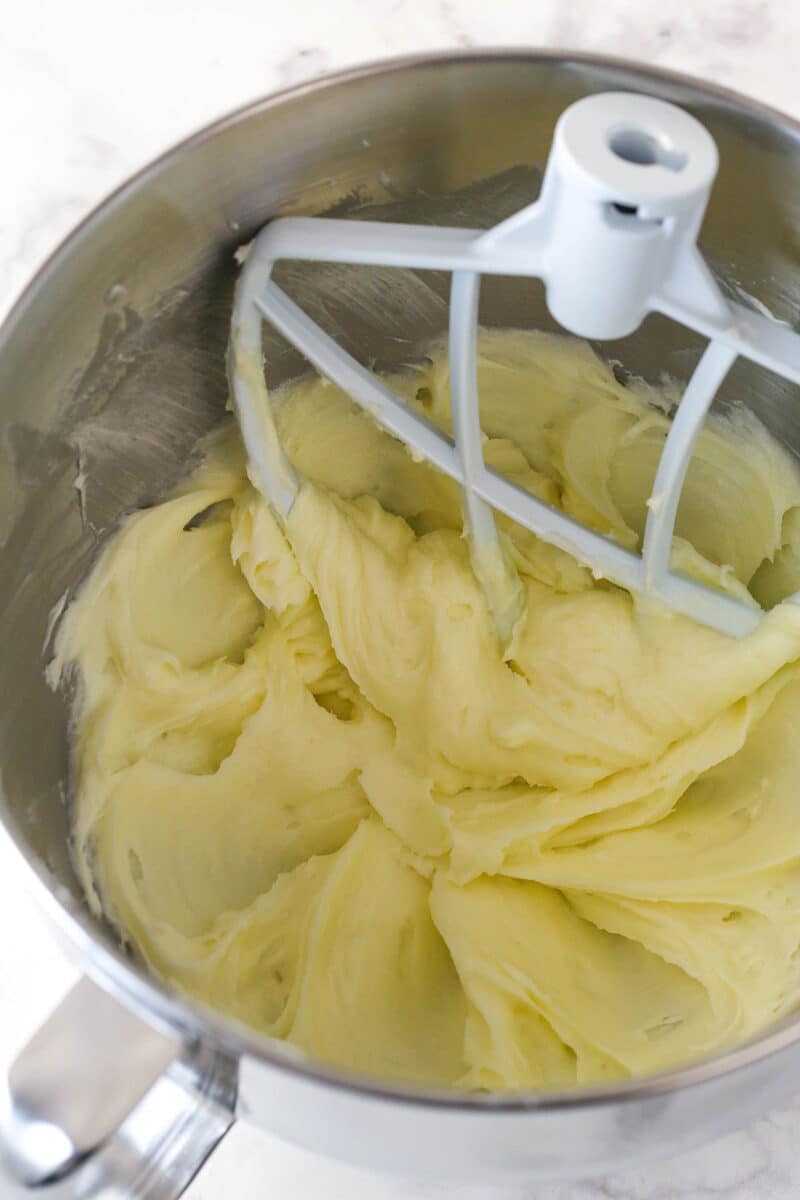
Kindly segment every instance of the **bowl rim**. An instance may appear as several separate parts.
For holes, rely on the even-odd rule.
[[[633,1103],[698,1086],[749,1067],[800,1041],[800,1013],[784,1018],[778,1026],[734,1048],[665,1072],[608,1084],[585,1085],[558,1092],[538,1090],[480,1093],[390,1083],[369,1075],[330,1066],[178,992],[136,963],[121,947],[115,948],[97,938],[97,919],[53,877],[44,863],[30,855],[6,813],[0,810],[0,837],[15,851],[11,857],[20,869],[20,883],[29,891],[62,945],[90,978],[149,1025],[182,1038],[188,1046],[204,1044],[230,1060],[245,1057],[308,1082],[354,1093],[362,1098],[473,1114],[484,1112],[516,1114],[599,1107],[614,1103]],[[800,122],[777,109],[736,91],[687,74],[655,67],[621,57],[553,48],[498,47],[469,50],[423,52],[372,60],[284,87],[238,106],[170,146],[110,191],[71,229],[30,278],[0,323],[0,355],[42,290],[100,219],[185,154],[231,127],[312,94],[378,76],[416,70],[492,63],[601,68],[627,75],[631,85],[657,83],[693,90],[699,99],[722,102],[764,119],[800,141]]]

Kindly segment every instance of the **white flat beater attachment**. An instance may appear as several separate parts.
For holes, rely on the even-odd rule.
[[[502,637],[508,635],[518,610],[519,585],[499,539],[492,509],[497,509],[590,567],[594,573],[730,635],[745,636],[761,621],[763,611],[669,569],[673,532],[679,500],[694,442],[721,382],[739,355],[800,384],[800,337],[789,328],[723,298],[695,243],[719,161],[715,143],[703,125],[677,106],[637,94],[607,93],[586,97],[566,109],[557,123],[539,200],[488,231],[323,218],[279,218],[264,227],[251,246],[236,290],[229,357],[233,396],[255,482],[280,518],[286,517],[298,492],[299,479],[283,453],[274,425],[263,371],[260,322],[265,319],[390,432],[462,485],[464,520],[471,541],[472,559]],[[482,274],[538,277],[544,281],[549,312],[568,332],[591,339],[617,339],[634,332],[649,312],[659,312],[710,339],[684,392],[664,446],[648,506],[642,553],[632,552],[566,516],[485,466],[479,420],[476,347],[479,282]],[[274,264],[281,258],[452,271],[449,336],[453,440],[416,412],[328,336],[270,279]]]

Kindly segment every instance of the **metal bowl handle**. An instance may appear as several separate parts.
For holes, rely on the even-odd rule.
[[[204,1046],[189,1047],[151,1027],[87,978],[79,981],[17,1057],[0,1086],[0,1186],[2,1196],[21,1200],[37,1193],[51,1200],[84,1200],[125,1196],[133,1200],[177,1200],[233,1123],[237,1066]]]

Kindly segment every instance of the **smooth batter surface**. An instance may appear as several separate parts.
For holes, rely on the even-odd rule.
[[[526,596],[511,644],[501,646],[468,560],[456,487],[387,436],[330,384],[310,379],[277,398],[279,427],[288,455],[307,481],[283,531],[250,483],[234,436],[214,446],[200,472],[174,497],[127,520],[66,616],[53,673],[75,660],[82,678],[74,823],[77,862],[92,902],[107,912],[152,967],[181,989],[324,1060],[397,1080],[486,1088],[559,1087],[661,1070],[749,1037],[800,1003],[800,608],[781,604],[750,639],[735,641],[666,612],[650,610],[527,532],[500,521]],[[541,335],[493,332],[482,337],[480,382],[487,460],[544,498],[628,546],[637,545],[667,420],[660,410],[670,398],[633,382],[626,387],[582,344]],[[674,556],[680,567],[770,605],[800,585],[800,478],[797,467],[745,416],[702,433],[679,514]],[[439,358],[394,383],[440,424],[448,425],[447,361]]]

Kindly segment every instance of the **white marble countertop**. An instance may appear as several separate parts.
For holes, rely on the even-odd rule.
[[[654,7],[639,0],[256,0],[140,0],[130,5],[111,5],[105,0],[21,0],[4,5],[0,30],[0,143],[4,166],[0,191],[0,316],[49,251],[102,196],[165,147],[225,111],[280,86],[358,62],[412,51],[483,45],[551,46],[609,53],[677,69],[726,84],[800,117],[797,48],[800,43],[800,3],[792,0],[661,0]],[[800,1192],[800,1100],[794,1107],[765,1118],[749,1129],[667,1165],[586,1183],[533,1185],[514,1195],[530,1200],[704,1200],[723,1195],[730,1200],[793,1200]],[[452,1190],[378,1176],[329,1162],[237,1125],[189,1191],[189,1200],[251,1200],[263,1196],[324,1200],[345,1195],[373,1200],[489,1200],[483,1189]],[[73,975],[9,875],[11,866],[0,854],[0,1062],[7,1058],[65,990]]]

